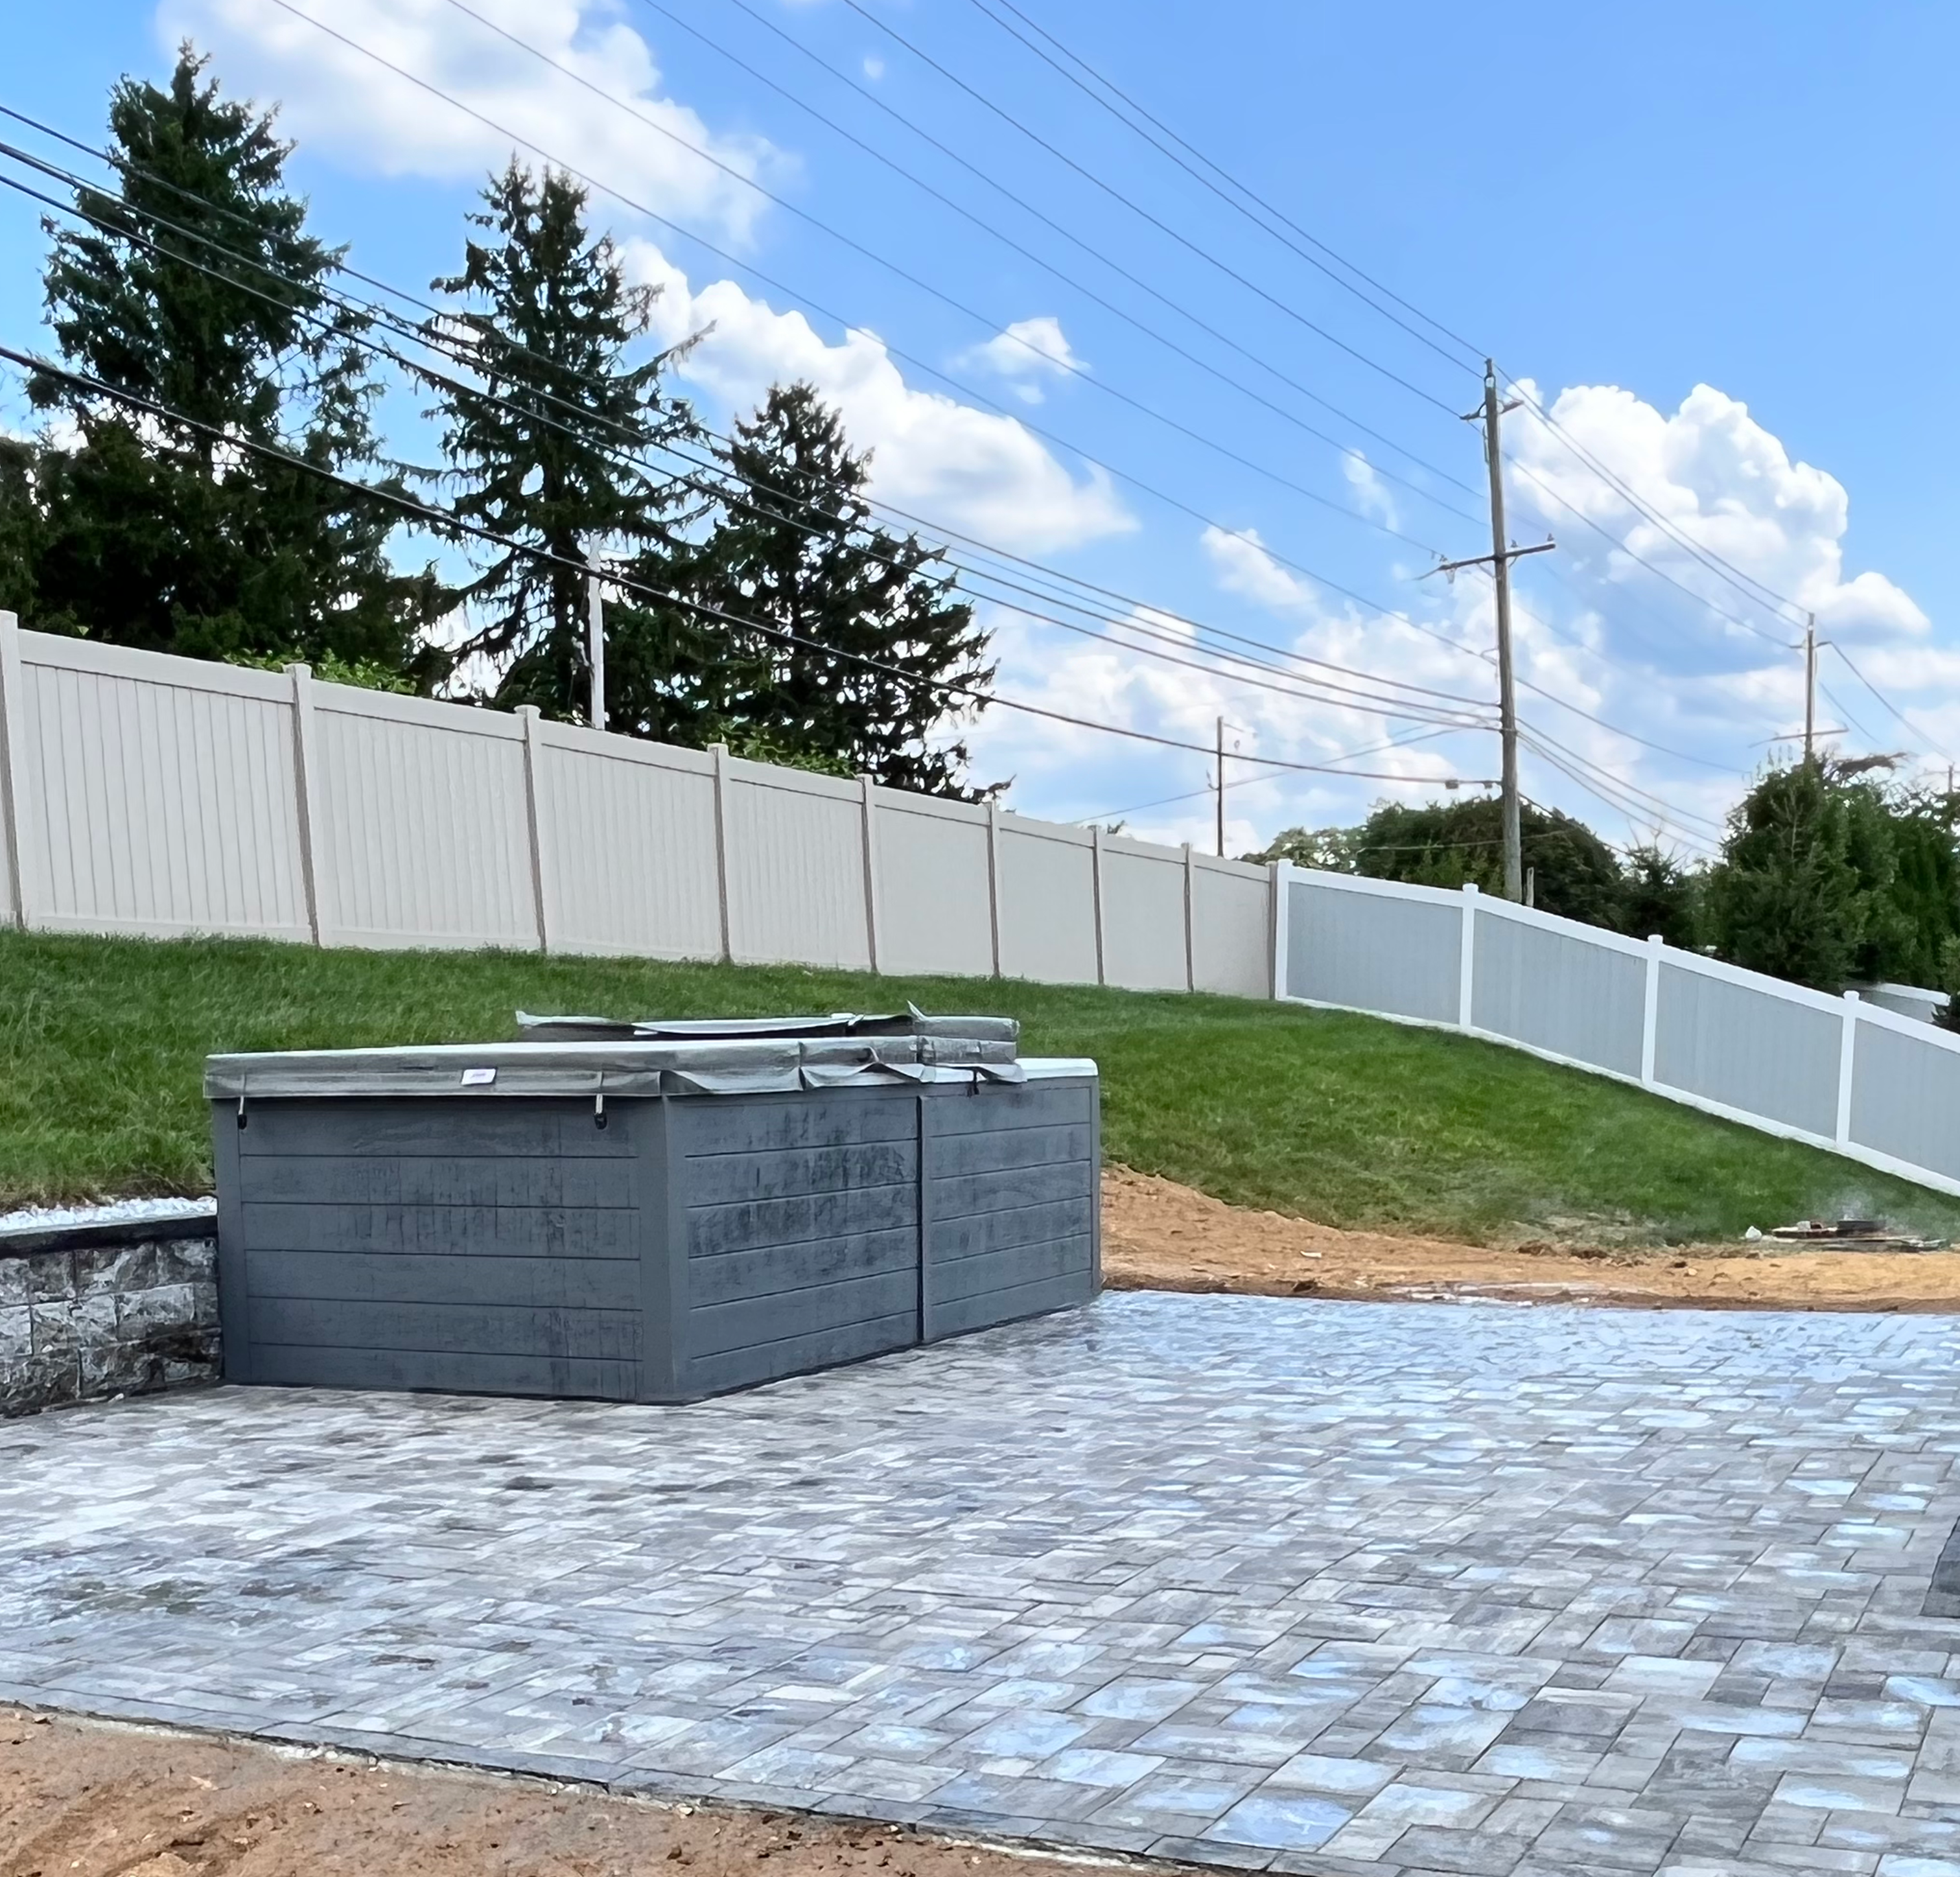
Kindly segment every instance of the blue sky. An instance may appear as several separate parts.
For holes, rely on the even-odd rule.
[[[931,521],[1154,607],[1094,641],[992,606],[1004,692],[1071,714],[1198,742],[1223,713],[1246,753],[1391,774],[1398,781],[1230,768],[1232,848],[1495,773],[1493,736],[1462,729],[1369,756],[1351,754],[1437,726],[1367,711],[1392,680],[1404,705],[1481,714],[1491,692],[1488,583],[1421,577],[1433,556],[1487,550],[1470,356],[1412,315],[1419,342],[1168,163],[966,0],[466,0],[290,1],[640,205],[593,197],[640,277],[662,282],[662,336],[707,330],[682,387],[720,426],[780,376],[813,376],[873,448],[877,493]],[[1023,12],[1313,237],[1527,383],[1561,427],[1510,420],[1513,535],[1561,542],[1519,576],[1526,788],[1624,841],[1651,835],[1694,851],[1802,705],[1791,610],[1815,609],[1826,635],[1825,720],[1939,775],[1960,743],[1952,559],[1952,117],[1941,89],[1960,49],[1950,8],[1655,5],[1632,15],[1570,8],[1112,6],[1093,0],[1023,0]],[[119,72],[163,73],[175,37],[192,33],[227,84],[282,105],[318,227],[372,272],[417,290],[457,261],[464,208],[511,141],[267,0],[81,0],[15,22],[5,101],[92,139]],[[993,711],[971,734],[980,779],[1013,776],[1011,806],[1064,819],[1124,809],[1133,832],[1209,841],[1204,759]],[[34,338],[43,241],[28,205],[0,201],[0,334]],[[1319,660],[1275,687],[1223,671],[1188,619]],[[407,394],[389,406],[399,447],[425,444]],[[900,170],[965,205],[1024,254],[926,194]],[[891,159],[881,164],[796,104],[799,98]],[[584,86],[494,32],[498,25],[581,76]],[[1890,716],[1840,653],[1911,721]]]

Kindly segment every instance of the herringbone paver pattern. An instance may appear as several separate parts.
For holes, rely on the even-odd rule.
[[[1943,1319],[1361,1306],[1129,1295],[1064,1316],[686,1409],[237,1390],[81,1409],[0,1426],[0,1696],[707,1794],[801,1805],[1293,1872],[1960,1875],[1960,1622],[1920,1615],[1933,1564],[1960,1512],[1960,1325]]]

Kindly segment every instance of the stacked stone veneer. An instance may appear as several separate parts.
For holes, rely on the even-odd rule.
[[[221,1370],[216,1281],[217,1246],[215,1219],[206,1217],[95,1223],[62,1228],[0,1231],[0,1414],[19,1414],[74,1401],[217,1380]]]

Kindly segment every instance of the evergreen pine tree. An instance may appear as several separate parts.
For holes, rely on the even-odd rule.
[[[79,228],[46,224],[52,242],[44,293],[62,360],[79,373],[205,426],[172,423],[46,373],[30,380],[34,402],[68,419],[73,434],[46,432],[8,505],[29,509],[33,555],[30,617],[49,628],[199,656],[327,656],[402,670],[429,660],[422,634],[444,603],[433,574],[399,575],[384,555],[399,511],[238,444],[270,445],[339,474],[359,476],[379,460],[370,409],[379,391],[359,345],[365,320],[331,302],[323,288],[342,256],[305,231],[306,204],[285,189],[289,145],[276,137],[272,116],[224,97],[189,46],[181,49],[167,89],[126,77],[113,91],[109,122],[119,180],[116,192],[78,190]]]
[[[1870,843],[1857,824],[1869,819],[1850,768],[1828,760],[1808,761],[1767,774],[1731,813],[1720,858],[1710,870],[1707,892],[1710,932],[1719,954],[1734,963],[1835,994],[1857,973],[1859,957],[1872,931],[1878,899],[1866,875]]]
[[[784,757],[832,760],[890,786],[972,800],[982,794],[966,786],[966,745],[934,736],[965,705],[938,688],[947,682],[985,692],[995,673],[970,606],[953,597],[955,581],[938,550],[876,527],[864,495],[869,458],[851,451],[838,417],[807,383],[774,387],[761,410],[737,427],[728,456],[733,488],[727,514],[702,549],[698,593],[724,612],[795,635],[796,644],[728,625],[733,650],[706,707],[737,747],[759,740]],[[876,667],[832,653],[877,660]]]
[[[634,461],[653,447],[695,440],[699,432],[686,402],[663,396],[660,382],[670,354],[629,364],[627,352],[648,326],[655,289],[627,285],[614,244],[586,228],[584,192],[561,173],[536,179],[515,161],[485,189],[483,208],[469,218],[489,238],[468,241],[463,271],[433,285],[464,304],[430,323],[427,336],[464,369],[431,378],[441,418],[452,514],[522,546],[488,552],[465,594],[476,625],[457,651],[459,660],[482,660],[495,674],[493,699],[503,707],[530,703],[561,719],[587,716],[590,705],[584,558],[600,546],[609,567],[628,578],[667,590],[701,504],[686,487]],[[716,657],[716,635],[701,631],[684,610],[632,600],[606,606],[608,727],[668,740],[697,742],[700,665]]]

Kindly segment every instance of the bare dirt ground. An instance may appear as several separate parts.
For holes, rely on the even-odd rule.
[[[1903,1311],[1960,1310],[1960,1252],[1906,1253],[1794,1249],[1777,1243],[1612,1249],[1550,1242],[1489,1249],[1426,1238],[1344,1230],[1273,1213],[1237,1208],[1166,1179],[1111,1167],[1103,1177],[1104,1277],[1112,1287],[1373,1300],[1446,1300],[1462,1296],[1636,1306]]]
[[[0,1710],[0,1877],[641,1877],[676,1869],[704,1877],[830,1877],[845,1871],[894,1877],[1025,1877],[1080,1872],[1080,1864],[924,1837],[895,1827],[818,1821],[807,1816],[689,1807],[610,1796],[590,1788],[282,1751],[248,1742]]]

